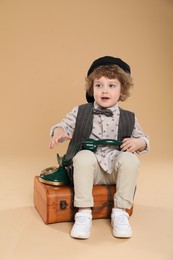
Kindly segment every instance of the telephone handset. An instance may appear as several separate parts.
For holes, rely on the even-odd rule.
[[[110,139],[95,140],[93,139],[88,139],[84,140],[84,141],[80,143],[80,146],[79,150],[89,150],[94,152],[96,151],[98,146],[113,146],[120,147],[122,144],[122,142],[118,140]]]

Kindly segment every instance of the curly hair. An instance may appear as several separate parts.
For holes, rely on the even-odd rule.
[[[102,77],[103,76],[110,79],[117,79],[120,81],[121,85],[121,91],[119,100],[124,101],[130,96],[130,92],[132,88],[133,84],[131,75],[128,73],[127,73],[118,66],[116,65],[109,65],[105,66],[100,66],[93,71],[87,78],[86,76],[86,83],[85,88],[86,86],[86,92],[91,96],[93,96],[93,84],[95,79],[98,79]]]

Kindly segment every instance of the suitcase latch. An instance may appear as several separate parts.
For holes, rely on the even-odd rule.
[[[66,201],[65,200],[61,200],[63,201],[60,201],[60,209],[66,209],[67,205],[68,205]]]

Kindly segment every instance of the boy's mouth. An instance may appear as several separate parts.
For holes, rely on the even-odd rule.
[[[110,98],[108,97],[101,97],[102,100],[108,100]]]

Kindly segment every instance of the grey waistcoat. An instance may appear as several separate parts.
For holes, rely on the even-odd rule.
[[[69,160],[73,158],[76,152],[76,148],[79,143],[89,138],[91,134],[92,130],[93,122],[93,103],[87,103],[89,104],[84,104],[79,106],[76,122],[75,128],[72,139],[71,140],[68,147],[66,155],[66,159]],[[135,122],[135,117],[134,113],[120,108],[120,115],[118,131],[118,140],[122,141],[124,138],[131,137]]]

